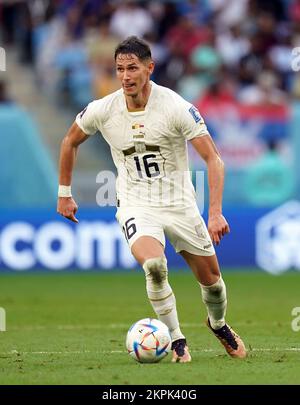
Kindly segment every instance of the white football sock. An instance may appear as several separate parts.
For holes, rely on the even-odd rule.
[[[226,286],[221,276],[218,281],[210,286],[206,286],[199,283],[201,287],[202,297],[203,301],[207,308],[208,315],[212,329],[219,329],[225,325],[225,317],[227,305],[226,290]]]
[[[165,257],[159,257],[146,260],[143,266],[146,277],[146,288],[148,297],[153,308],[159,319],[168,326],[171,335],[172,341],[183,338],[185,337],[180,330],[176,306],[176,300],[172,290],[168,282],[168,276],[167,261]]]

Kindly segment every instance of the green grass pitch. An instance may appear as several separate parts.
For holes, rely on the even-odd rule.
[[[1,274],[0,279],[0,306],[6,310],[6,332],[0,332],[0,384],[96,384],[103,385],[126,384],[175,384],[300,384],[300,332],[293,331],[291,325],[293,318],[291,312],[294,307],[300,307],[299,283],[300,275],[294,272],[276,277],[257,271],[241,272],[223,272],[228,292],[228,322],[242,336],[249,351],[247,360],[230,359],[220,344],[204,324],[206,312],[201,300],[199,288],[192,275],[186,272],[170,272],[170,281],[176,294],[179,315],[183,331],[186,335],[193,359],[190,364],[172,364],[170,354],[159,364],[138,364],[126,353],[124,343],[127,330],[132,323],[138,319],[154,315],[145,295],[144,275],[139,270],[128,273],[109,272],[103,273],[43,274]]]

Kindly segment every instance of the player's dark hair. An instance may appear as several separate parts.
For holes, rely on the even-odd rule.
[[[137,56],[141,61],[152,58],[151,51],[149,45],[143,40],[135,36],[131,36],[127,38],[116,47],[115,52],[115,61],[119,54],[133,54]]]

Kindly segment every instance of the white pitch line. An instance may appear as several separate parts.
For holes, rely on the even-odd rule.
[[[87,350],[81,351],[22,351],[12,350],[12,351],[0,353],[0,357],[2,355],[10,355],[37,354],[44,354],[48,355],[57,354],[102,354],[123,353],[128,353],[124,350],[116,350],[108,351],[110,350],[104,351],[106,350],[100,351],[91,351]]]
[[[296,352],[300,351],[300,347],[292,347],[290,348],[282,348],[284,349],[278,348],[251,348],[253,349],[249,352],[254,351],[264,351],[268,352],[273,351],[296,351]]]
[[[123,354],[127,353],[126,350],[115,350],[91,351],[87,350],[81,351],[26,351],[22,351],[12,350],[12,351],[0,353],[0,355],[16,355],[14,354],[20,355],[33,354],[31,355],[40,354],[50,355],[57,354],[63,354],[61,355],[68,354],[66,355],[73,354]],[[300,352],[300,347],[296,347],[282,348],[277,347],[273,348],[253,348],[250,350],[248,350],[248,353],[255,352]],[[194,350],[191,350],[191,353],[211,353],[213,352],[220,353],[221,350],[209,349],[198,349]]]
[[[10,331],[19,330],[27,331],[34,330],[44,330],[48,329],[69,330],[92,329],[97,329],[101,330],[106,329],[129,329],[130,324],[121,323],[103,324],[79,324],[71,325],[73,324],[67,325],[48,325],[50,326],[42,325],[38,325],[10,326],[9,329]],[[204,323],[198,322],[200,323],[183,323],[180,325],[184,328],[208,328]],[[233,327],[242,327],[246,326],[248,327],[260,325],[258,323],[236,322]],[[267,323],[269,324],[264,323],[264,326],[277,326],[277,322]],[[287,326],[291,323],[287,322],[285,323],[281,323],[281,326]]]

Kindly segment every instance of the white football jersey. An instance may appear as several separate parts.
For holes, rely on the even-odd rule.
[[[187,149],[187,141],[200,136],[209,135],[205,124],[197,109],[172,90],[158,85],[151,81],[151,92],[144,111],[129,112],[126,105],[125,95],[121,89],[101,99],[91,102],[76,118],[76,122],[85,134],[92,135],[99,131],[111,148],[112,157],[118,172],[118,176],[116,185],[118,206],[161,206],[182,205],[186,206],[195,205],[195,191],[192,184],[189,169]]]

